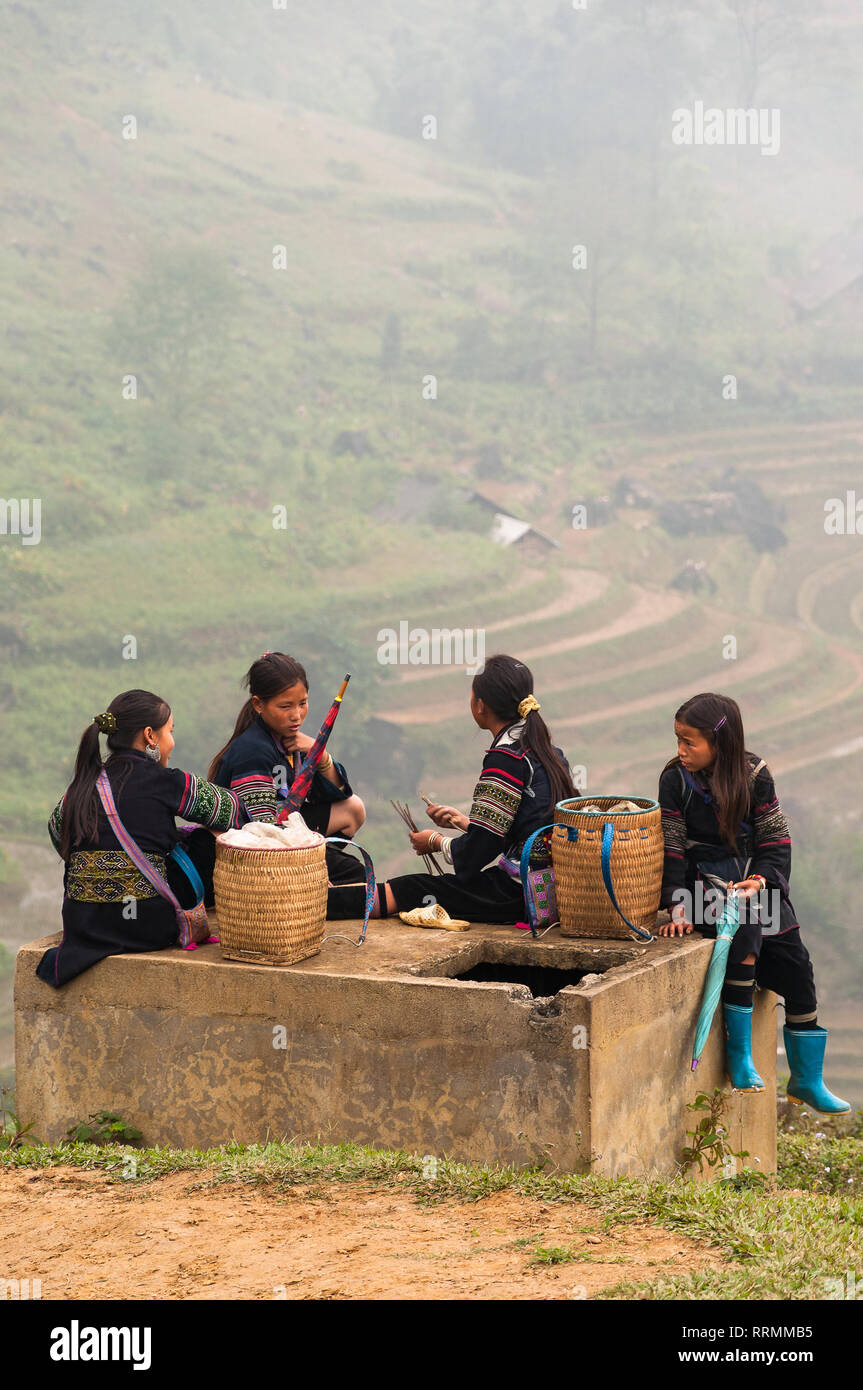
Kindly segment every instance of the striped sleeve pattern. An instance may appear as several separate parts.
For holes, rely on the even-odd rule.
[[[661,818],[665,853],[669,858],[684,861],[686,846],[686,829],[683,814],[678,810],[670,808],[661,808]]]
[[[791,837],[787,819],[774,792],[772,798],[754,806],[754,835],[759,849],[777,846],[791,846]]]
[[[769,885],[778,885],[787,893],[791,870],[791,837],[788,821],[779,803],[771,773],[766,767],[757,775],[752,789],[751,802],[751,814],[755,847],[751,872],[761,874]]]
[[[246,819],[240,799],[234,790],[222,787],[185,772],[185,784],[177,814],[188,820],[202,825],[213,830],[222,831],[242,825]]]
[[[455,875],[463,880],[476,876],[490,863],[500,856],[520,806],[524,784],[523,754],[505,749],[492,749],[486,753],[480,777],[475,787],[467,832],[452,839],[450,847]]]
[[[242,802],[250,820],[270,822],[277,820],[279,800],[274,784],[273,777],[265,774],[250,773],[231,779],[231,790]]]
[[[516,755],[493,750],[486,757],[481,775],[476,785],[469,817],[470,824],[488,832],[503,840],[507,835],[518,811],[523,793],[524,777],[520,767],[520,758]]]

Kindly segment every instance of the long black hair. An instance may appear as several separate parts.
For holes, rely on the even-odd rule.
[[[84,731],[79,744],[73,779],[65,795],[61,833],[61,855],[66,860],[75,847],[95,843],[98,831],[99,798],[96,792],[96,781],[103,766],[99,744],[100,730],[96,716]],[[115,697],[107,707],[106,713],[114,716],[114,727],[107,737],[107,745],[111,755],[104,765],[109,772],[116,771],[120,775],[111,778],[113,791],[117,796],[129,774],[132,760],[125,756],[139,733],[146,728],[161,729],[170,719],[171,711],[167,702],[149,691],[129,690]]]
[[[472,687],[475,696],[483,701],[498,718],[511,722],[519,720],[518,704],[534,690],[533,674],[525,664],[508,655],[496,654],[487,660],[482,671],[473,678]],[[578,796],[567,766],[553,747],[548,727],[537,710],[530,710],[525,718],[522,745],[533,752],[547,773],[553,805],[561,800]]]
[[[735,846],[741,822],[746,818],[750,801],[750,783],[741,712],[737,703],[731,697],[708,692],[698,694],[685,701],[675,713],[674,720],[699,731],[715,749],[715,759],[711,772],[712,794],[717,808],[720,832],[727,844]],[[677,765],[680,758],[673,758],[667,766]]]
[[[208,779],[213,782],[218,774],[222,760],[233,742],[253,723],[256,713],[251,696],[266,701],[273,699],[284,690],[299,683],[310,689],[305,669],[294,657],[280,652],[268,652],[253,663],[244,677],[242,684],[249,689],[250,695],[239,712],[232,735],[226,743],[213,758],[208,771]]]

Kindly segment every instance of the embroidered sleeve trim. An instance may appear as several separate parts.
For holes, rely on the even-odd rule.
[[[184,795],[177,813],[186,819],[215,830],[221,831],[237,827],[243,823],[240,799],[234,790],[221,787],[186,773],[186,785]]]
[[[685,855],[687,840],[685,820],[680,812],[662,808],[661,816],[665,853],[671,857],[684,859]]]
[[[231,785],[232,790],[242,802],[250,819],[270,822],[276,820],[279,807],[279,799],[274,786],[272,777],[262,774],[249,774],[243,777],[233,779]]]
[[[769,842],[779,842],[790,843],[790,831],[787,820],[779,805],[778,800],[767,805],[756,809],[754,820],[754,832],[756,843],[759,847]]]
[[[469,818],[471,824],[488,831],[500,838],[504,838],[511,827],[521,801],[521,795],[513,788],[503,783],[493,776],[488,776],[484,774],[476,785]]]
[[[65,796],[57,805],[52,813],[48,823],[48,830],[51,841],[58,853],[60,852],[62,831],[62,819]]]

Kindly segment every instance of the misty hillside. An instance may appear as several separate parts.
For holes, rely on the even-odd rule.
[[[856,925],[851,895],[859,870],[863,620],[860,537],[825,532],[825,501],[860,486],[861,274],[808,313],[795,301],[825,243],[853,232],[863,214],[858,145],[863,22],[852,4],[776,5],[753,60],[726,5],[541,6],[438,4],[433,14],[391,3],[290,8],[223,0],[205,7],[159,4],[1,5],[2,132],[0,401],[3,498],[41,498],[41,544],[0,544],[1,825],[8,836],[37,839],[68,778],[80,729],[118,690],[137,685],[162,692],[175,710],[178,764],[201,772],[234,725],[243,671],[266,647],[296,652],[312,673],[312,725],[348,670],[353,677],[333,743],[370,811],[364,838],[386,872],[410,866],[389,796],[467,801],[485,743],[467,715],[468,675],[452,668],[381,665],[377,633],[400,625],[483,629],[487,648],[528,659],[552,730],[593,789],[651,796],[671,745],[672,712],[688,693],[719,687],[741,701],[751,746],[770,761],[795,829],[795,906],[820,933],[811,951],[834,1000],[859,999],[863,980],[847,963]],[[696,102],[781,108],[781,153],[671,145],[671,111]],[[490,506],[532,523],[543,536],[505,549],[490,538]]]

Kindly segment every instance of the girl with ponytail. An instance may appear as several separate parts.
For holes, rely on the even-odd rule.
[[[72,782],[49,819],[49,837],[64,861],[63,942],[47,951],[36,968],[39,978],[56,989],[109,955],[162,949],[177,944],[178,932],[175,909],[139,871],[121,846],[103,811],[96,782],[103,769],[107,776],[120,821],[155,869],[166,879],[184,906],[194,905],[188,881],[167,857],[181,838],[175,820],[176,815],[206,828],[186,836],[184,846],[207,888],[211,888],[213,853],[211,832],[242,825],[247,818],[235,794],[167,765],[174,746],[172,713],[166,701],[148,691],[132,690],[118,695],[85,729],[80,740]],[[108,757],[103,763],[100,742],[105,735]]]
[[[309,682],[304,668],[292,655],[268,651],[252,664],[243,681],[250,694],[239,713],[230,739],[213,759],[208,774],[213,781],[234,791],[243,803],[251,820],[275,821],[284,796],[314,739],[300,730],[308,711]],[[345,767],[325,751],[300,812],[307,824],[318,833],[350,839],[365,821],[363,801],[352,790]],[[356,881],[363,871],[356,858],[335,846],[326,846],[329,879],[334,882]]]
[[[791,1072],[786,1097],[794,1103],[806,1102],[821,1113],[846,1113],[851,1107],[828,1090],[821,1077],[827,1032],[818,1026],[813,967],[790,900],[791,836],[767,763],[746,749],[741,712],[733,698],[706,692],[685,700],[673,717],[678,752],[661,773],[658,798],[661,807],[665,849],[661,905],[669,909],[670,921],[658,928],[659,935],[689,934],[695,926],[705,936],[715,937],[719,898],[731,884],[738,891],[739,925],[731,942],[722,994],[728,1075],[735,1090],[758,1092],[765,1089],[751,1056],[751,1026],[755,986],[775,991],[785,1002],[785,1048]]]
[[[421,873],[400,876],[378,887],[377,917],[412,909],[434,900],[454,918],[493,923],[515,923],[526,917],[522,885],[495,862],[502,857],[517,861],[529,834],[554,820],[555,802],[577,796],[564,753],[554,745],[533,692],[533,676],[525,664],[508,655],[494,655],[473,679],[469,708],[476,724],[492,735],[468,816],[449,806],[430,804],[426,811],[437,827],[461,830],[463,834],[450,838],[435,830],[420,830],[409,835],[415,853],[441,852],[455,872],[441,876]],[[362,890],[342,887],[330,889],[328,908],[329,917],[363,917]],[[543,868],[550,862],[550,851],[543,837],[538,837],[531,850],[530,869]]]

